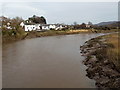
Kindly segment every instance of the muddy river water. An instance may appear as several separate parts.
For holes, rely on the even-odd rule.
[[[38,38],[24,40],[17,42],[9,44],[3,46],[2,67],[3,72],[2,73],[3,77],[2,78],[2,84],[3,88],[94,88],[95,86],[95,81],[92,80],[87,77],[86,76],[86,70],[85,72],[86,66],[82,65],[82,60],[85,58],[81,56],[80,51],[80,45],[83,45],[85,41],[86,41],[92,38],[104,34],[77,34],[75,35],[68,35],[54,36]]]

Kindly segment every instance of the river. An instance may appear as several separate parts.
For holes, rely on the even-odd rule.
[[[2,78],[2,84],[3,88],[95,88],[95,81],[94,81],[90,79],[86,76],[86,70],[85,72],[86,66],[82,65],[82,60],[85,58],[81,56],[80,51],[80,45],[83,45],[85,41],[86,41],[92,38],[104,34],[76,34],[74,35],[67,35],[53,36],[37,38],[29,39],[9,44],[3,46],[2,67],[3,72],[2,73],[3,77]]]

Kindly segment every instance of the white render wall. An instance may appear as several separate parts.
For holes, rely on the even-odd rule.
[[[49,26],[42,26],[42,29],[45,30],[50,30]]]
[[[34,25],[25,25],[25,31],[29,31],[36,30],[36,26]]]
[[[51,29],[55,29],[57,27],[54,25],[49,25],[50,30]]]
[[[58,30],[63,28],[62,25],[58,26],[57,26],[53,24],[45,25],[38,24],[34,25],[25,25],[25,31],[32,31],[36,30],[39,31],[44,30],[48,30],[53,29]],[[40,29],[40,27],[41,27],[41,28]]]

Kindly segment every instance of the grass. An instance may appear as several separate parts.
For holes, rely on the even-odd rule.
[[[36,31],[25,32],[24,30],[20,29],[18,30],[2,30],[2,34],[3,38],[2,36],[3,45],[5,43],[9,43],[21,40],[26,38],[30,38],[41,37],[48,36],[63,35],[75,34],[84,33],[94,33],[92,30],[88,29],[73,30],[60,30],[58,31],[54,30],[50,30],[42,32]],[[101,30],[103,31],[97,30],[97,33],[101,33],[102,32],[103,33],[110,32],[114,32],[117,30]],[[14,31],[16,34],[17,35],[12,35],[13,33]]]
[[[117,34],[112,34],[105,36],[106,40],[106,41],[108,44],[112,44],[114,46],[107,49],[107,53],[106,53],[110,62],[114,63],[115,67],[116,65],[117,70],[119,70],[120,72],[120,43],[119,45],[120,39],[119,40],[120,33],[115,33]]]
[[[98,43],[103,46],[100,46],[103,48],[99,49],[98,48],[95,52],[91,53],[97,57],[95,58],[97,58],[101,61],[102,60],[103,61],[107,59],[108,59],[110,63],[114,65],[114,67],[112,68],[114,68],[120,72],[120,44],[119,43],[120,41],[119,36],[120,38],[120,33],[112,33],[114,34],[104,35],[105,36],[100,36],[96,38],[91,39],[88,43],[88,47],[93,47],[94,45],[94,44]],[[101,40],[105,40],[106,41],[101,41]]]
[[[91,31],[87,30],[58,30],[60,31],[53,30],[50,30],[42,32],[36,31],[27,32],[28,34],[26,38],[30,38],[39,37],[50,36],[63,35],[75,34],[84,33],[93,33]]]
[[[73,34],[86,33],[86,32],[89,33],[87,32],[91,33],[89,32],[93,33],[91,31],[85,30],[60,30],[58,31],[54,30],[42,31],[44,32],[34,31],[26,32],[22,30],[3,30],[2,33],[2,40],[3,44],[9,43],[21,40],[27,38],[32,38],[41,37],[48,36],[63,35]],[[13,33],[13,32],[15,32],[14,36]]]
[[[28,31],[29,35],[33,36],[34,35],[35,37],[48,36],[61,35],[75,34],[84,33],[93,33],[93,31],[89,29],[82,29],[78,30],[58,30],[60,31],[53,30],[43,31],[45,32],[33,31],[29,32]],[[115,32],[117,30],[110,30],[112,31],[108,30],[100,31],[103,33],[111,32]],[[100,33],[99,30],[98,33]],[[32,33],[33,35],[31,35]]]

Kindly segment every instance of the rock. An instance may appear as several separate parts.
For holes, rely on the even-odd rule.
[[[106,58],[106,60],[103,61],[105,62],[102,62],[106,65],[110,63],[109,62]]]
[[[109,78],[105,77],[103,77],[96,80],[98,81],[95,81],[101,85],[103,85],[109,82],[110,81]]]
[[[120,78],[118,78],[114,81],[116,82],[113,82],[114,89],[115,88],[120,88]]]
[[[110,68],[106,67],[103,68],[104,76],[108,76],[110,78],[120,77],[120,73]]]
[[[104,38],[102,39],[101,39],[98,41],[104,42],[107,40]]]
[[[100,47],[100,44],[98,42],[95,46],[96,48]]]
[[[98,59],[98,54],[100,54],[104,56],[104,54],[100,53],[99,52],[99,51],[102,52],[102,49],[103,51],[106,47],[107,49],[107,43],[106,45],[105,39],[98,39],[94,38],[90,40],[85,42],[86,43],[82,46],[81,47],[81,52],[84,57],[85,55],[85,60],[83,62],[88,68],[86,70],[87,74],[85,75],[87,76],[91,79],[94,79],[96,82],[96,86],[102,88],[104,88],[106,90],[107,87],[107,90],[110,88],[120,88],[120,72],[117,71],[114,64],[107,59],[107,57],[101,58],[99,57]]]
[[[94,80],[98,80],[100,78],[99,73],[95,73],[95,76],[93,78]]]
[[[84,63],[87,65],[90,65],[95,63],[97,60],[98,59],[94,56],[90,56],[92,57]]]

